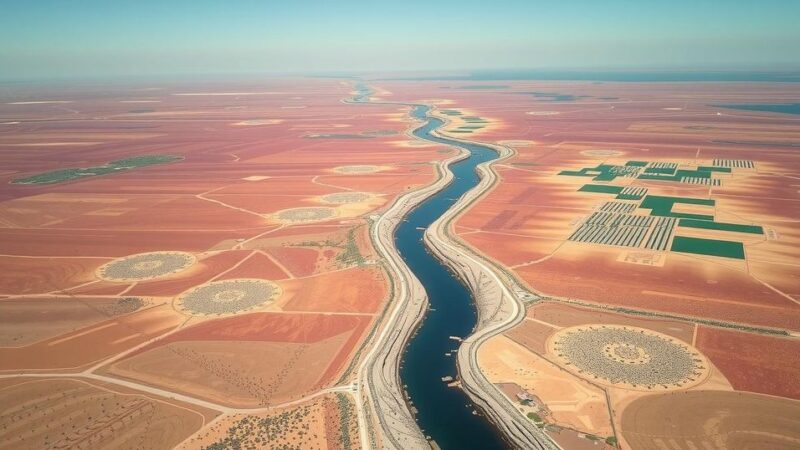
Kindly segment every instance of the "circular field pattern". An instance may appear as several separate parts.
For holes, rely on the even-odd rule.
[[[260,306],[270,301],[277,296],[280,290],[278,286],[270,281],[258,279],[234,279],[230,280],[217,281],[196,287],[182,294],[178,299],[179,309],[194,315],[222,315],[233,314]]]
[[[609,384],[640,389],[675,389],[695,384],[701,381],[707,371],[708,362],[698,352],[674,338],[642,328],[612,325],[585,325],[563,329],[552,336],[548,344],[549,350],[561,361],[567,369],[582,376]]]
[[[332,204],[337,204],[360,203],[368,200],[373,197],[371,194],[364,192],[339,192],[335,193],[329,194],[323,196],[322,199],[324,202]]]
[[[624,154],[624,152],[618,150],[604,149],[594,149],[590,150],[587,150],[579,152],[585,156],[600,157],[604,157],[619,156]]]
[[[274,214],[274,217],[279,221],[291,223],[298,223],[319,221],[328,219],[333,217],[337,214],[335,208],[325,207],[301,207],[282,210]]]
[[[196,258],[192,254],[184,252],[152,252],[126,256],[110,262],[100,267],[97,271],[98,278],[109,281],[142,281],[161,277],[183,271],[196,262]]]
[[[350,174],[364,174],[375,173],[381,171],[382,169],[381,167],[372,165],[350,165],[346,166],[342,166],[336,167],[333,170],[339,173]]]

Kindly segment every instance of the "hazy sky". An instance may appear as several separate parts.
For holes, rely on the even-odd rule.
[[[152,0],[23,0],[3,2],[0,12],[0,78],[13,79],[85,76],[213,73],[505,69],[523,68],[540,69],[609,69],[652,68],[703,69],[732,68],[768,70],[800,68],[800,0],[592,0],[580,1],[558,0],[502,0],[352,1],[264,0],[260,1]]]

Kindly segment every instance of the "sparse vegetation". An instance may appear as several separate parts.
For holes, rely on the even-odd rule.
[[[350,429],[352,417],[351,403],[347,396],[341,393],[336,393],[337,400],[337,404],[339,408],[340,420],[341,443],[344,450],[350,450],[352,446],[350,434]]]
[[[123,297],[108,305],[99,305],[95,307],[98,311],[107,316],[113,316],[130,313],[136,311],[144,306],[144,301],[138,297]]]
[[[365,260],[358,246],[355,235],[357,228],[349,229],[344,247],[344,251],[337,256],[337,260],[346,265],[354,265],[361,266],[365,264]]]
[[[246,416],[236,422],[229,428],[225,437],[205,447],[208,450],[215,450],[269,448],[285,450],[298,450],[307,448],[315,436],[311,431],[311,422],[309,418],[311,411],[311,406],[305,406],[269,417]]]
[[[55,170],[12,181],[13,184],[51,184],[63,182],[84,177],[97,176],[152,165],[164,164],[183,159],[181,156],[169,155],[145,155],[112,161],[104,165],[84,168],[72,168]]]
[[[528,418],[532,420],[536,423],[543,423],[543,420],[537,413],[533,412],[529,412],[527,415]]]

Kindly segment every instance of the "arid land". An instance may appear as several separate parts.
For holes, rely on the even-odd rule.
[[[800,278],[797,258],[798,182],[800,171],[798,116],[732,109],[722,105],[780,103],[800,95],[793,83],[633,83],[505,82],[480,90],[471,82],[406,82],[384,83],[388,98],[432,102],[450,126],[442,135],[495,145],[504,157],[483,170],[490,185],[461,200],[425,237],[436,253],[467,280],[476,295],[481,318],[474,335],[464,341],[458,353],[461,384],[517,444],[536,433],[511,425],[515,412],[563,448],[755,448],[755,444],[789,449],[798,445],[796,433],[800,400],[795,379],[800,368],[793,363],[800,349]],[[670,410],[688,425],[666,430],[658,417]]]
[[[484,180],[426,233],[426,242],[474,289],[480,322],[458,351],[460,385],[516,446],[531,448],[745,448],[765,441],[777,448],[796,447],[800,399],[796,381],[800,325],[797,192],[800,173],[798,116],[730,109],[718,105],[777,102],[800,95],[792,83],[627,83],[503,82],[482,90],[473,82],[371,81],[372,105],[342,102],[355,96],[352,82],[324,78],[256,83],[62,88],[16,87],[0,97],[0,248],[0,394],[4,406],[2,448],[146,446],[190,448],[241,445],[292,448],[420,448],[428,446],[404,398],[397,370],[402,347],[425,313],[425,293],[394,248],[392,233],[405,212],[449,181],[446,165],[464,152],[412,138],[408,102],[430,104],[447,125],[441,136],[493,145],[501,159],[479,169]],[[682,410],[692,412],[673,419],[686,422],[677,432],[655,419]]]
[[[163,448],[250,445],[287,448],[384,448],[427,445],[404,400],[397,373],[400,351],[424,310],[424,293],[399,259],[391,241],[392,230],[404,212],[445,182],[443,164],[460,156],[456,150],[415,140],[407,131],[419,124],[410,119],[408,106],[393,104],[354,104],[341,101],[355,95],[350,81],[307,79],[236,85],[110,86],[77,89],[21,87],[5,94],[0,105],[0,142],[4,161],[0,191],[1,293],[0,392],[18,406],[3,417],[11,448],[37,448],[43,445],[117,448],[122,427],[129,444]],[[168,438],[149,434],[163,413],[175,418]],[[119,393],[137,398],[135,415],[128,417],[129,405],[113,399]],[[24,434],[16,435],[18,417],[33,417]],[[86,418],[68,412],[83,407]]]

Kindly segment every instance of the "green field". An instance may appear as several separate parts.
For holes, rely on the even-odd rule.
[[[671,175],[675,173],[676,172],[676,168],[672,168],[666,167],[662,168],[650,167],[643,170],[645,174],[667,175]]]
[[[743,244],[739,242],[689,237],[679,236],[675,236],[671,247],[671,251],[685,253],[697,254],[715,256],[737,259],[744,259],[745,257]]]
[[[639,200],[643,197],[642,195],[626,194],[620,194],[616,196],[616,199],[623,200]]]
[[[732,172],[731,168],[727,167],[717,167],[703,166],[699,166],[697,170],[701,171],[712,172],[730,173]]]
[[[684,219],[679,220],[679,226],[682,227],[696,228],[714,230],[735,232],[755,234],[763,234],[763,229],[761,226],[737,224],[717,222],[704,220]]]
[[[681,182],[683,177],[700,178],[711,178],[711,171],[698,169],[696,170],[681,169],[674,172],[674,169],[668,169],[673,172],[664,173],[658,172],[650,172],[651,169],[645,169],[645,172],[637,177],[639,179],[645,180],[668,181]],[[652,169],[657,171],[662,169]]]
[[[582,186],[579,190],[579,192],[603,193],[612,194],[619,194],[624,188],[619,186],[605,185],[587,184]]]
[[[710,215],[686,213],[676,213],[672,212],[673,204],[689,204],[711,206],[715,205],[714,199],[706,199],[678,197],[647,195],[641,203],[640,208],[651,209],[651,216],[671,217],[687,219],[692,219],[709,221],[713,221],[714,217]]]
[[[184,158],[180,156],[170,155],[145,155],[113,161],[101,166],[82,168],[78,168],[62,169],[43,173],[20,179],[13,180],[12,184],[52,184],[64,182],[76,179],[103,175],[153,165],[167,164]]]

